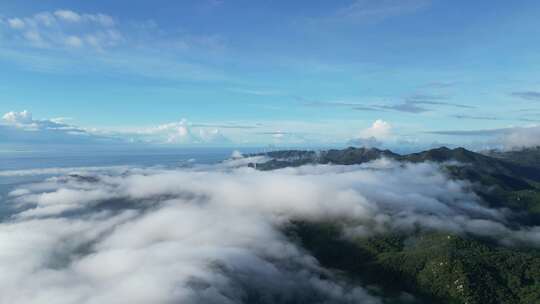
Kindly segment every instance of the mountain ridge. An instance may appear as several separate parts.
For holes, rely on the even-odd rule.
[[[534,248],[506,247],[488,240],[468,235],[458,235],[450,233],[420,230],[412,234],[391,234],[350,240],[342,237],[343,224],[338,222],[318,221],[297,221],[290,224],[285,231],[288,236],[313,255],[323,267],[335,270],[349,280],[380,286],[385,293],[406,293],[414,295],[415,300],[407,303],[458,303],[479,304],[494,303],[525,304],[540,303],[540,251]],[[540,226],[540,166],[530,160],[540,159],[540,149],[507,153],[478,153],[462,148],[453,149],[442,147],[416,153],[401,155],[388,150],[350,147],[342,150],[310,151],[295,150],[277,151],[261,154],[271,159],[251,166],[259,170],[274,170],[289,167],[320,164],[357,165],[378,159],[382,157],[401,162],[418,163],[427,161],[440,164],[441,168],[451,178],[469,181],[474,192],[490,207],[511,210],[516,215],[509,220],[516,226]]]

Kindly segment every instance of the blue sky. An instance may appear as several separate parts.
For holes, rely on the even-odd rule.
[[[0,112],[5,114],[0,125],[0,141],[26,143],[107,142],[114,141],[180,145],[340,145],[351,144],[394,147],[452,144],[482,148],[495,146],[536,145],[527,138],[535,136],[540,115],[540,42],[540,3],[536,1],[347,0],[331,1],[247,1],[217,0],[181,1],[41,1],[0,2]]]

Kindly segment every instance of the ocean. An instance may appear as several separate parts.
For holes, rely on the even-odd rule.
[[[189,148],[177,149],[165,148],[161,149],[156,148],[152,149],[146,149],[103,151],[98,150],[92,151],[71,150],[63,151],[48,150],[40,151],[3,151],[0,155],[0,217],[4,216],[9,212],[8,203],[8,194],[19,186],[25,184],[44,180],[45,178],[57,175],[69,174],[71,170],[75,171],[79,168],[112,167],[117,167],[121,166],[143,168],[156,166],[168,168],[181,167],[196,164],[211,164],[220,162],[230,157],[236,149],[232,148]],[[261,148],[247,148],[239,150],[243,153],[250,153],[261,152]]]

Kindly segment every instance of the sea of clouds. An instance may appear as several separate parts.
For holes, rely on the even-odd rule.
[[[311,255],[286,237],[282,229],[295,220],[343,222],[344,237],[360,237],[396,231],[413,231],[417,229],[431,229],[491,238],[507,245],[522,244],[540,246],[540,227],[512,227],[508,222],[509,211],[487,208],[472,191],[469,183],[450,179],[438,165],[430,163],[405,164],[383,159],[362,165],[348,166],[320,165],[261,172],[245,166],[247,160],[237,159],[219,165],[177,169],[149,168],[96,168],[38,171],[61,174],[35,183],[20,186],[9,194],[5,202],[13,207],[13,214],[0,224],[0,303],[321,303],[383,303],[366,288],[350,285],[319,265]],[[10,171],[3,175],[29,175],[31,171],[20,172]]]

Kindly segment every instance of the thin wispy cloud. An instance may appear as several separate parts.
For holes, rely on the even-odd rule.
[[[256,129],[261,127],[261,125],[255,125],[235,124],[233,123],[229,124],[222,124],[202,123],[194,123],[190,126],[195,127],[213,128],[234,129]]]
[[[273,131],[257,132],[256,134],[262,135],[265,136],[269,136],[274,140],[279,142],[280,141],[285,141],[289,143],[308,143],[306,136],[310,135],[310,133],[300,132],[295,132],[276,130],[278,131]]]
[[[275,96],[286,95],[281,92],[276,90],[259,89],[241,88],[229,88],[228,90],[232,92],[250,95],[261,96]]]
[[[418,114],[426,112],[434,111],[434,109],[425,107],[422,105],[441,106],[445,106],[459,108],[464,108],[471,109],[476,107],[454,103],[437,101],[432,101],[420,99],[419,100],[413,99],[408,99],[404,101],[404,102],[392,105],[385,105],[373,106],[377,108],[396,111],[409,113]]]
[[[134,76],[172,81],[222,81],[231,79],[223,70],[200,61],[184,59],[187,54],[200,56],[219,53],[226,49],[226,41],[218,34],[196,35],[189,32],[165,30],[152,20],[141,20],[120,22],[117,17],[102,13],[87,13],[64,9],[41,12],[29,16],[13,17],[0,17],[0,41],[3,45],[0,49],[0,58],[30,71],[60,74],[99,74],[103,73],[120,77]]]
[[[475,106],[457,103],[447,101],[443,101],[450,99],[450,96],[445,95],[427,94],[422,94],[418,93],[410,96],[406,98],[404,102],[396,105],[390,106],[386,106],[386,108],[393,109],[399,111],[414,113],[421,113],[431,111],[434,109],[423,107],[424,106],[440,106],[458,108],[468,109],[472,109],[476,108]]]
[[[339,9],[332,18],[338,19],[349,22],[378,22],[388,18],[414,13],[427,7],[431,4],[431,0],[405,0],[401,1],[397,0],[384,0],[380,1],[362,0],[355,0],[353,3],[345,7]]]
[[[365,104],[359,103],[348,102],[338,101],[307,101],[302,103],[304,104],[302,105],[309,107],[328,107],[333,108],[331,107],[342,108],[351,108],[355,110],[364,111],[380,111],[382,110]]]
[[[495,121],[510,121],[529,122],[540,122],[540,119],[536,119],[523,117],[499,117],[493,116],[471,115],[461,114],[458,114],[454,115],[450,115],[450,117],[463,120],[474,120]]]
[[[535,125],[524,127],[512,127],[488,129],[468,130],[450,130],[430,131],[426,133],[447,136],[470,137],[486,137],[490,139],[488,142],[504,149],[519,149],[540,146],[540,126]]]
[[[101,13],[94,14],[84,13],[79,13],[71,10],[64,9],[48,12],[42,12],[29,16],[25,16],[4,18],[2,23],[8,26],[7,36],[1,39],[8,39],[7,43],[22,43],[28,46],[40,48],[80,48],[87,47],[99,50],[119,45],[123,40],[123,36],[116,26],[117,22],[111,16]]]
[[[326,107],[347,108],[359,111],[393,111],[418,114],[435,110],[423,106],[442,106],[458,108],[471,109],[475,108],[474,106],[444,101],[442,101],[450,98],[445,95],[415,94],[396,104],[360,103],[341,101],[305,101],[304,99],[300,99],[303,103],[304,106],[315,107]]]
[[[429,109],[419,106],[417,102],[411,101],[405,101],[405,102],[393,105],[382,105],[377,107],[379,108],[396,111],[417,114],[422,113],[430,111]]]
[[[491,121],[504,120],[502,119],[497,117],[491,116],[484,116],[466,115],[458,114],[456,115],[451,115],[451,117],[459,119],[478,120],[493,120]]]
[[[540,92],[536,91],[515,91],[517,92],[513,92],[509,95],[516,97],[518,97],[522,99],[536,101],[540,101]]]
[[[457,85],[458,83],[459,82],[451,81],[433,81],[420,86],[421,88],[436,89],[444,89],[453,87]]]
[[[425,133],[440,135],[457,136],[484,136],[499,135],[504,134],[509,132],[514,129],[512,128],[502,128],[498,129],[489,129],[467,130],[451,130],[429,131]]]

